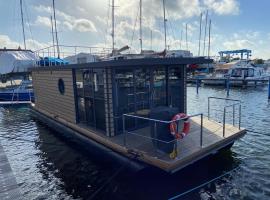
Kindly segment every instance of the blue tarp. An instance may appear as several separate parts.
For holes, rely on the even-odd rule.
[[[43,57],[45,58],[40,58],[39,62],[38,60],[38,65],[43,66],[54,66],[61,65],[65,65],[69,64],[69,62],[63,59],[51,57]]]

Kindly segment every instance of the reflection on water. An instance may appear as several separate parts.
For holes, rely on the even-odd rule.
[[[167,199],[218,176],[227,171],[239,167],[229,175],[215,182],[186,195],[181,199],[268,199],[270,195],[270,156],[269,151],[270,139],[269,135],[270,109],[267,99],[267,88],[259,88],[243,90],[236,89],[231,91],[230,97],[243,100],[243,112],[242,125],[263,134],[249,132],[245,137],[235,143],[231,149],[197,163],[173,175],[167,174],[159,170],[150,168],[135,172],[125,168],[94,197],[98,199]],[[27,106],[17,108],[0,108],[0,138],[25,199],[87,199],[96,191],[105,184],[108,180],[122,165],[104,154],[108,152],[97,152],[95,148],[74,139],[62,136],[33,119]],[[196,95],[196,88],[188,87],[188,113],[207,112],[207,96],[213,96],[223,97],[226,93],[223,88],[200,88],[199,95]]]

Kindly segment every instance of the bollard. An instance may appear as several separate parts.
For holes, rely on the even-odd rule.
[[[227,96],[229,96],[230,84],[230,80],[229,77],[226,81],[226,84]]]

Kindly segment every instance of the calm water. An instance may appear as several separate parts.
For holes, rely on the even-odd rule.
[[[270,199],[270,105],[267,100],[267,88],[257,88],[244,90],[232,89],[230,97],[243,100],[243,110],[242,125],[261,133],[261,134],[249,132],[245,137],[235,143],[231,150],[223,152],[215,156],[191,166],[175,174],[169,175],[156,169],[146,169],[139,172],[134,172],[108,158],[93,152],[91,148],[78,142],[73,138],[64,138],[32,118],[28,108],[0,108],[0,140],[5,150],[18,183],[25,199],[89,199],[91,195],[107,182],[108,178],[112,176],[117,170],[122,169],[116,177],[96,194],[95,199],[167,199],[218,176],[236,167],[239,167],[229,175],[193,192],[186,195],[181,199]],[[194,87],[188,87],[188,113],[207,112],[207,96],[225,97],[225,91],[221,88],[201,88],[198,96]]]

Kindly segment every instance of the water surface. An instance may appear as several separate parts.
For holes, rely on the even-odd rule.
[[[0,141],[5,150],[18,183],[25,199],[88,199],[92,197],[99,199],[167,199],[205,182],[237,167],[229,175],[190,193],[180,199],[270,199],[270,105],[267,100],[267,87],[252,89],[231,89],[230,98],[240,99],[243,103],[242,110],[242,126],[257,131],[258,133],[250,132],[243,138],[236,142],[230,151],[226,151],[188,167],[172,175],[167,174],[159,170],[149,168],[138,172],[132,171],[127,167],[101,154],[94,153],[92,147],[85,145],[73,138],[63,137],[36,120],[32,117],[29,108],[25,107],[14,108],[12,107],[0,108]],[[201,88],[197,96],[195,87],[188,87],[188,113],[192,114],[200,112],[207,114],[207,96],[225,97],[226,93],[223,88]],[[108,183],[108,179],[117,172],[119,173]],[[219,113],[212,116],[219,119]]]

